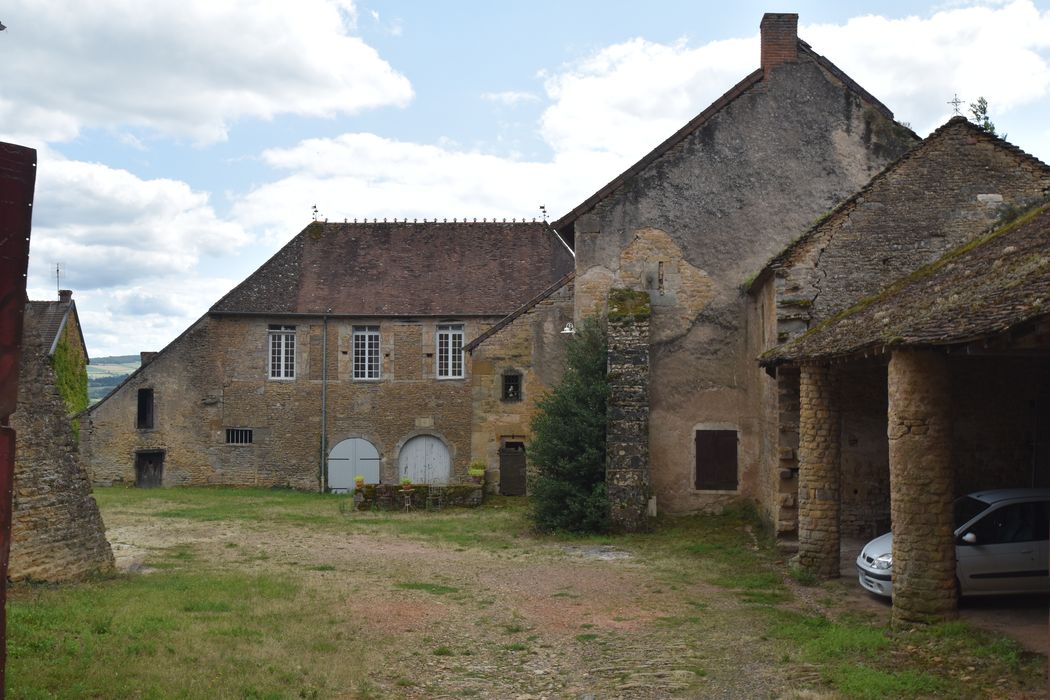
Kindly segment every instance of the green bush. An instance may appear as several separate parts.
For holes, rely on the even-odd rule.
[[[537,528],[544,531],[557,530],[584,532],[599,532],[607,530],[609,525],[609,508],[605,486],[606,438],[606,410],[609,392],[607,378],[607,338],[604,326],[594,318],[583,320],[567,349],[567,367],[560,384],[538,401],[538,412],[532,422],[533,439],[528,453],[537,473],[532,485],[531,516]]]

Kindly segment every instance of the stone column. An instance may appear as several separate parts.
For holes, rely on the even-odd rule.
[[[955,577],[956,570],[952,505],[954,493],[954,472],[951,462],[951,384],[946,358],[939,353],[924,351],[896,351],[891,358],[888,374],[888,424],[891,512],[893,536],[893,624],[898,625],[936,621],[953,615],[957,604]]]
[[[816,364],[803,364],[800,371],[799,476],[798,498],[799,506],[799,547],[798,562],[801,567],[819,576],[829,578],[838,577],[840,569],[840,472],[839,413],[833,372],[829,367]]]
[[[610,508],[610,519],[614,528],[624,531],[637,531],[646,528],[648,503],[651,493],[651,477],[649,457],[649,317],[650,309],[648,293],[615,288],[610,294],[608,324],[608,371],[609,395],[607,412],[606,461],[606,485]]]

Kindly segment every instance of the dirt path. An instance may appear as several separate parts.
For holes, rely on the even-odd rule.
[[[754,611],[743,608],[723,591],[698,582],[666,582],[647,565],[625,551],[599,547],[573,547],[533,544],[507,552],[462,548],[387,535],[352,535],[280,525],[266,526],[131,516],[125,513],[110,515],[108,533],[121,569],[144,570],[151,554],[172,547],[191,547],[196,557],[218,568],[295,572],[358,631],[380,640],[386,655],[375,664],[394,671],[371,678],[379,697],[603,698],[734,697],[776,697],[778,684],[772,651],[763,656],[764,641],[745,624]]]
[[[182,550],[190,550],[196,568],[291,576],[309,591],[302,599],[330,611],[330,620],[350,638],[362,640],[363,658],[355,660],[368,674],[339,698],[509,698],[518,700],[608,698],[834,698],[823,691],[822,669],[790,660],[798,650],[769,637],[768,609],[741,601],[741,597],[680,570],[679,562],[654,559],[651,553],[610,546],[557,544],[523,537],[512,546],[469,546],[398,536],[396,528],[372,527],[339,528],[299,526],[285,522],[231,521],[207,522],[118,509],[105,515],[119,568],[148,572],[150,563]],[[861,610],[888,618],[888,608],[845,581],[820,588],[797,588],[791,607],[804,612]]]

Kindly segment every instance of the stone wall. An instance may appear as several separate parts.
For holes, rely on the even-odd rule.
[[[528,443],[531,439],[530,425],[539,398],[558,382],[564,369],[566,338],[561,332],[573,316],[573,282],[568,282],[482,342],[472,351],[471,374],[473,417],[471,432],[471,461],[482,461],[486,466],[486,487],[493,492],[499,492],[500,464],[499,450],[509,442]],[[503,395],[503,376],[509,373],[521,374],[521,396],[515,400],[504,400]]]
[[[647,511],[651,490],[651,477],[649,453],[649,396],[650,366],[649,357],[651,308],[648,293],[616,288],[610,293],[608,323],[608,373],[609,395],[607,410],[606,449],[606,485],[610,508],[610,519],[614,528],[630,532],[643,530],[647,523]]]
[[[885,365],[881,360],[853,363],[839,367],[841,426],[840,432],[841,446],[841,508],[840,523],[843,536],[869,540],[890,530],[889,478],[887,432],[887,382]]]
[[[1050,411],[1050,367],[1045,359],[992,357],[958,357],[950,360],[954,414],[953,429],[953,463],[956,471],[955,490],[958,495],[991,488],[1009,487],[1050,486]]]
[[[66,581],[112,570],[114,561],[103,523],[87,477],[81,463],[76,440],[48,353],[51,341],[37,334],[27,318],[19,385],[18,406],[10,421],[17,433],[9,577],[13,580]],[[68,343],[80,360],[77,368],[82,372],[85,361],[74,313],[69,313],[62,342]]]
[[[704,123],[577,218],[574,224],[577,258],[576,317],[604,309],[610,287],[628,287],[649,292],[652,303],[652,367],[650,440],[653,486],[661,510],[678,513],[709,508],[741,494],[760,499],[780,492],[760,466],[778,459],[764,449],[774,417],[765,412],[772,379],[759,375],[747,338],[745,282],[821,214],[849,196],[912,144],[912,137],[807,56],[799,55],[798,61],[779,64],[768,76],[716,110]],[[694,486],[693,436],[698,425],[728,425],[739,432],[739,491],[697,491]]]
[[[321,318],[247,318],[218,316],[202,318],[103,402],[86,414],[82,429],[85,456],[95,483],[135,483],[135,453],[154,450],[164,452],[163,485],[218,484],[245,486],[284,486],[317,491],[321,476],[322,355],[324,328]],[[326,427],[328,450],[347,438],[364,438],[378,448],[382,482],[397,482],[399,450],[412,436],[433,435],[450,451],[453,481],[466,481],[471,449],[472,371],[468,355],[464,379],[436,379],[436,319],[336,319],[328,321]],[[353,381],[351,338],[353,325],[380,325],[381,380]],[[268,380],[267,328],[269,324],[295,325],[297,377],[293,380]],[[138,389],[147,387],[154,391],[155,421],[153,429],[135,429]],[[225,444],[227,428],[251,429],[254,437],[251,445]],[[498,319],[461,319],[468,341]]]

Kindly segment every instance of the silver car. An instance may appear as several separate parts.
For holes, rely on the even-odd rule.
[[[957,580],[960,594],[966,596],[1050,592],[1048,537],[1050,533],[1050,489],[1015,488],[976,492],[956,500],[954,506],[957,570]],[[892,595],[892,533],[887,533],[869,542],[862,550],[856,561],[861,586],[875,594],[888,597]]]

